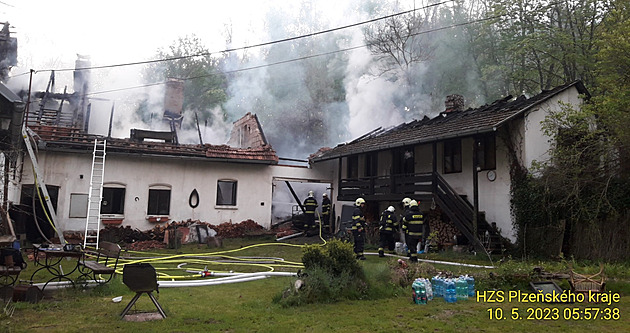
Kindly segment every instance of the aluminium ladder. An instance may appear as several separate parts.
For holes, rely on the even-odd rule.
[[[47,216],[52,224],[55,231],[59,237],[61,244],[66,244],[63,234],[63,230],[59,230],[59,226],[56,220],[56,213],[51,201],[47,188],[43,180],[43,176],[40,171],[34,151],[31,144],[31,137],[34,133],[30,132],[32,131],[26,127],[26,123],[22,127],[22,134],[34,171],[34,184],[35,188],[39,187],[44,196],[44,199],[50,216]]]
[[[99,236],[101,225],[101,217],[100,217],[103,186],[106,149],[106,140],[95,139],[94,146],[90,184],[88,199],[88,207],[85,232],[84,237],[84,248],[91,247],[98,248],[99,240]]]

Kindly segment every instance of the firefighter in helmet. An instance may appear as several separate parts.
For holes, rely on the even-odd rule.
[[[314,196],[313,191],[308,191],[308,197],[304,201],[303,205],[305,209],[305,222],[304,227],[306,236],[312,236],[316,234],[315,213],[317,206],[318,208],[318,203]]]
[[[363,255],[366,232],[366,223],[364,214],[363,210],[365,206],[365,200],[362,198],[357,198],[355,202],[355,208],[353,212],[352,219],[352,232],[354,240],[354,252],[356,256],[356,259],[363,260],[367,259]]]
[[[321,220],[322,228],[330,228],[330,218],[331,202],[329,198],[328,197],[327,193],[323,193],[322,203],[321,212],[322,210]]]
[[[405,233],[402,227],[403,220],[409,209],[409,205],[412,200],[411,198],[407,197],[405,197],[402,201],[402,212],[399,219],[401,228],[399,230],[398,236],[401,242],[406,243],[406,239]]]
[[[403,219],[403,229],[405,233],[406,243],[410,252],[410,262],[418,262],[417,253],[417,245],[423,240],[425,228],[424,221],[424,217],[418,206],[418,201],[412,200],[409,204],[409,209],[406,213]]]
[[[390,253],[394,253],[395,244],[394,235],[397,231],[398,227],[398,221],[394,213],[396,209],[392,206],[390,206],[384,211],[383,211],[380,217],[379,234],[380,238],[379,243],[379,250],[378,248],[379,257],[385,257],[384,252],[384,248],[387,247]]]

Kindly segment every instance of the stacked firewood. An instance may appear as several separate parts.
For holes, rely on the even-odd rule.
[[[453,244],[455,236],[460,234],[459,232],[452,222],[444,215],[439,207],[438,207],[427,212],[426,216],[427,216],[426,220],[429,224],[431,233],[437,232],[437,237],[436,241],[438,245],[449,243]]]

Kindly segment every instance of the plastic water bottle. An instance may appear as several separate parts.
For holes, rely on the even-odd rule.
[[[444,297],[444,291],[443,278],[439,277],[441,276],[436,276],[435,278],[436,282],[435,283],[436,297]]]
[[[420,279],[416,279],[412,285],[414,303],[419,304],[426,304],[426,290],[423,281]]]
[[[474,277],[470,276],[467,275],[468,292],[468,296],[471,297],[475,297],[475,282]]]
[[[446,289],[445,297],[445,301],[449,303],[453,303],[457,301],[456,294],[456,288],[455,281],[452,279],[447,279],[445,283]]]
[[[468,298],[468,286],[467,282],[463,276],[462,276],[456,279],[456,291],[457,299],[459,300],[463,300]]]
[[[437,276],[435,276],[431,278],[431,280],[433,295],[435,297],[440,297],[439,295],[439,291],[437,283]]]
[[[431,283],[428,279],[424,279],[425,286],[426,292],[427,301],[432,301],[434,297],[433,287]]]

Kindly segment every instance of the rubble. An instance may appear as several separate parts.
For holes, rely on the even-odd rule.
[[[107,226],[100,231],[101,235],[101,239],[121,244],[128,244],[127,248],[131,250],[145,250],[155,248],[166,248],[168,240],[168,233],[176,230],[182,244],[191,243],[208,244],[220,247],[222,243],[221,238],[236,238],[272,234],[275,232],[265,230],[261,225],[250,219],[241,222],[236,224],[227,222],[216,225],[198,220],[189,219],[185,221],[175,221],[161,225],[157,225],[152,229],[146,231],[142,231],[129,227]]]

